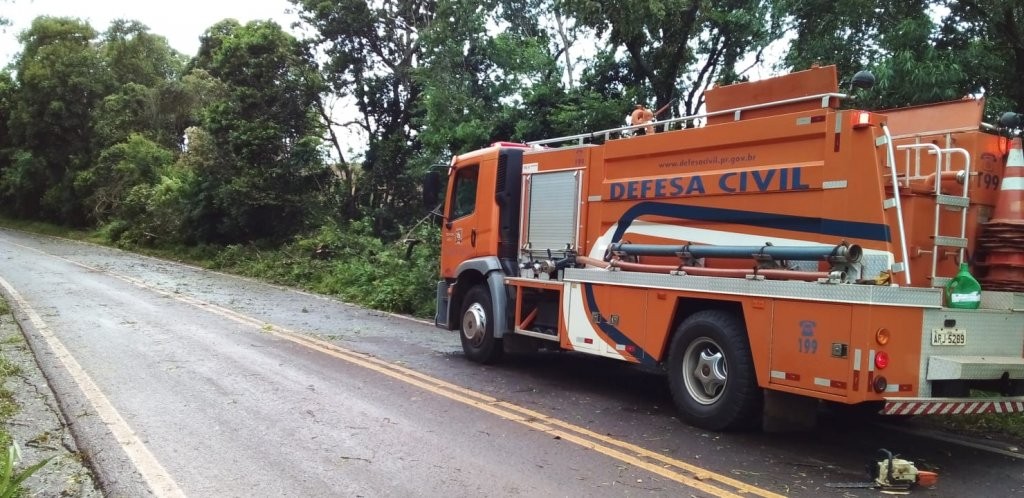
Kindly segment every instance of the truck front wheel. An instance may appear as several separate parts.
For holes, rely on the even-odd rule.
[[[492,302],[490,294],[486,286],[482,285],[476,285],[470,289],[463,300],[460,331],[461,342],[466,357],[475,362],[486,364],[492,363],[500,359],[503,352],[502,341],[494,336],[494,322]]]
[[[668,361],[668,381],[673,399],[684,420],[691,425],[710,430],[721,430],[751,427],[759,421],[763,405],[763,394],[758,386],[748,339],[743,322],[736,315],[720,310],[707,310],[694,313],[680,324],[671,343]]]

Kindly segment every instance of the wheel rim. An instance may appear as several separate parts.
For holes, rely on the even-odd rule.
[[[474,303],[465,310],[462,322],[462,329],[464,337],[474,346],[479,346],[484,340],[487,322],[486,312],[480,303]]]
[[[685,353],[682,368],[682,374],[687,391],[694,400],[703,405],[709,405],[715,403],[722,397],[728,380],[726,359],[720,346],[710,338],[698,338],[689,345]]]

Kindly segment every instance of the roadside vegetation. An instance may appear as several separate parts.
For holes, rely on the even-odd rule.
[[[927,417],[926,423],[952,432],[971,435],[984,438],[1001,437],[1011,439],[1019,445],[1024,445],[1024,413],[1016,413],[1014,414],[997,414],[942,416]],[[993,398],[1000,397],[998,393],[994,392],[972,391],[971,396],[982,398]]]
[[[10,417],[17,412],[18,406],[12,394],[6,387],[7,382],[9,378],[18,374],[19,370],[18,366],[12,363],[4,356],[0,356],[0,448],[6,448],[13,442],[10,434],[6,428]],[[9,315],[11,311],[7,303],[4,299],[0,298],[0,318]]]
[[[421,224],[400,240],[387,243],[375,235],[369,222],[352,222],[342,226],[328,226],[275,247],[257,244],[236,244],[224,246],[164,246],[140,245],[110,238],[110,232],[103,230],[70,230],[56,225],[40,222],[27,222],[0,217],[0,226],[101,244],[235,274],[336,297],[344,301],[384,311],[429,318],[433,316],[438,267],[439,231],[433,225]]]
[[[0,448],[6,448],[13,442],[10,434],[6,428],[10,418],[17,412],[18,406],[11,391],[5,387],[0,387]],[[13,364],[6,358],[0,356],[0,381],[5,385],[9,377],[16,376],[19,372],[19,368]]]

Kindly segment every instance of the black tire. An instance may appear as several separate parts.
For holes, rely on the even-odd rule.
[[[486,364],[494,363],[500,359],[504,351],[502,341],[494,337],[494,322],[492,300],[486,285],[481,284],[472,287],[463,299],[462,308],[460,316],[460,336],[463,349],[467,358],[475,362]]]
[[[704,310],[691,315],[679,325],[671,343],[668,360],[668,381],[673,399],[685,422],[697,427],[715,431],[752,428],[759,425],[763,409],[763,393],[758,385],[745,325],[735,314],[719,310]]]

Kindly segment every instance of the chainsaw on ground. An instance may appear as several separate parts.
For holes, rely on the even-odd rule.
[[[937,482],[938,476],[936,472],[918,470],[913,462],[894,456],[892,452],[880,448],[879,452],[882,458],[876,462],[869,463],[867,468],[871,481],[844,483],[827,483],[826,487],[837,488],[875,488],[885,491],[908,491],[915,486],[928,487],[934,486]]]

